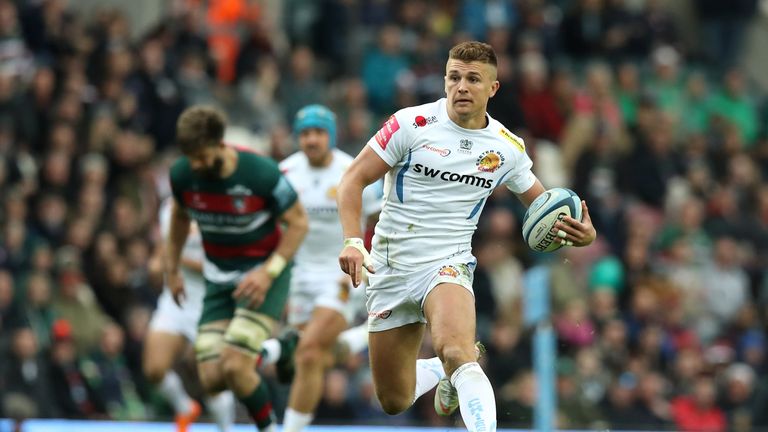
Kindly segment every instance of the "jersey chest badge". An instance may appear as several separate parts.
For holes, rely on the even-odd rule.
[[[471,154],[471,150],[473,145],[472,141],[468,139],[461,139],[459,145],[459,150],[458,150],[460,153]]]
[[[499,168],[504,165],[505,161],[504,155],[499,152],[495,150],[487,150],[478,157],[476,161],[476,165],[479,171],[484,172],[491,173],[495,172]]]
[[[234,208],[238,213],[242,213],[244,212],[246,207],[245,198],[241,196],[236,196],[232,197],[232,203]]]

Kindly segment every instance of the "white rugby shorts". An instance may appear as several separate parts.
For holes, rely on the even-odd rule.
[[[328,308],[337,311],[343,315],[348,324],[352,323],[357,315],[364,310],[364,296],[365,290],[364,285],[354,288],[346,275],[340,270],[321,273],[317,272],[304,272],[296,265],[293,270],[290,286],[290,293],[288,303],[288,324],[294,326],[303,324],[309,321],[315,308],[320,307]]]
[[[392,268],[374,258],[375,274],[369,274],[369,285],[366,291],[368,316],[368,332],[376,332],[388,330],[416,322],[427,323],[423,309],[425,299],[434,287],[442,283],[453,283],[464,287],[474,296],[472,285],[473,281],[473,272],[477,262],[473,255],[468,252],[426,265],[416,270],[400,270]]]
[[[165,287],[158,300],[157,307],[153,314],[149,327],[150,331],[154,331],[182,335],[190,342],[194,342],[196,338],[198,322],[202,312],[202,296],[188,295],[181,308],[175,303],[169,290]],[[190,287],[186,287],[188,291]]]

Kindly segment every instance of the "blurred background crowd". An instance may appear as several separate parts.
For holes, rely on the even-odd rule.
[[[531,371],[530,330],[521,323],[524,276],[533,266],[545,266],[549,275],[559,358],[557,362],[558,425],[570,428],[733,431],[768,430],[768,380],[765,350],[768,297],[768,79],[768,3],[755,0],[212,0],[134,1],[0,0],[0,417],[56,417],[138,419],[167,418],[172,414],[141,375],[141,344],[159,291],[146,266],[158,240],[157,204],[169,194],[166,170],[174,156],[175,120],[183,108],[196,103],[216,104],[229,114],[228,141],[283,158],[297,149],[289,128],[296,110],[309,103],[326,103],[339,114],[339,148],[355,155],[389,115],[401,107],[434,101],[443,95],[443,72],[449,46],[465,39],[491,42],[499,57],[500,92],[490,103],[489,112],[525,140],[537,174],[548,187],[569,186],[587,201],[599,238],[591,247],[536,255],[521,242],[520,223],[524,209],[506,189],[495,192],[484,210],[474,242],[478,265],[475,281],[480,337],[489,349],[482,361],[496,390],[500,426],[530,427],[537,383]],[[317,419],[319,423],[444,425],[461,420],[436,418],[429,394],[402,416],[386,417],[376,403],[365,356],[331,371]],[[281,414],[287,389],[273,385]]]

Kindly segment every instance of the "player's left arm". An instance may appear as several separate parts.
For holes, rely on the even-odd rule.
[[[581,201],[582,213],[581,222],[569,216],[564,217],[563,219],[555,224],[555,228],[559,230],[558,234],[567,245],[571,245],[579,247],[591,244],[596,239],[596,231],[592,223],[585,199]],[[565,233],[565,237],[559,232],[561,231]]]
[[[162,288],[163,284],[165,265],[164,261],[165,253],[163,240],[161,240],[156,244],[152,254],[148,262],[147,269],[150,285],[159,289]]]
[[[302,242],[309,228],[309,222],[308,217],[294,190],[283,176],[278,173],[279,177],[276,185],[272,193],[276,203],[275,211],[280,212],[277,219],[286,227],[277,246],[263,265],[248,273],[238,285],[232,295],[236,298],[249,298],[250,307],[257,307],[262,303],[273,281],[281,275],[288,263],[292,259]]]
[[[266,267],[269,268],[270,264],[277,254],[285,260],[291,260],[300,246],[309,228],[309,221],[308,216],[303,206],[299,200],[296,200],[293,205],[286,210],[279,218],[280,221],[286,228],[276,249],[270,257]]]
[[[523,193],[516,194],[519,200],[524,204],[526,208],[530,207],[531,203],[540,195],[546,191],[546,190],[540,181],[536,178],[532,186]]]

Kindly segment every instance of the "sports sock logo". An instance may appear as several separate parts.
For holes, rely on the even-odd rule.
[[[483,408],[481,402],[479,398],[476,398],[469,401],[468,406],[470,410],[470,414],[474,419],[474,432],[483,432],[488,431],[486,424],[482,417]]]

